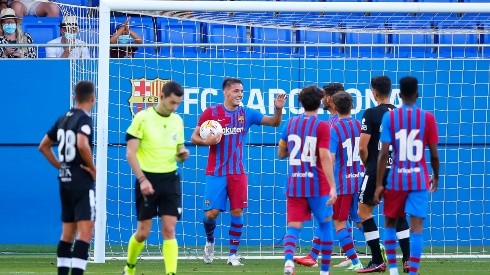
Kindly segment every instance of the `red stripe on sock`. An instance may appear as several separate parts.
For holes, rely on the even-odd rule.
[[[396,254],[396,249],[387,249],[386,252],[386,254]]]
[[[239,224],[231,223],[231,227],[240,228],[244,227],[243,226],[243,224]]]
[[[413,267],[409,267],[409,272],[417,273],[418,272],[418,268]]]
[[[289,246],[296,247],[296,244],[293,242],[287,242],[283,244],[285,245],[283,246]]]
[[[394,240],[385,240],[385,244],[388,245],[392,245],[396,244],[396,241]]]
[[[410,262],[419,263],[420,263],[420,258],[412,257],[410,257]]]
[[[351,242],[343,246],[342,247],[343,251],[346,252],[349,250],[354,248],[354,244]]]
[[[230,229],[229,234],[232,236],[241,236],[242,234],[242,232],[231,231]]]

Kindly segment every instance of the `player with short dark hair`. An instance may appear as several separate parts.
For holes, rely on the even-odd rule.
[[[386,257],[384,254],[384,248],[380,243],[379,232],[372,213],[375,205],[374,200],[374,195],[376,187],[376,172],[379,148],[380,127],[382,118],[385,113],[396,108],[390,101],[391,86],[392,86],[390,78],[386,76],[378,76],[371,79],[372,93],[378,105],[365,111],[362,120],[361,133],[359,145],[360,156],[366,168],[366,172],[361,187],[359,198],[358,213],[363,225],[365,239],[371,251],[371,259],[368,265],[364,268],[358,271],[358,273],[363,273],[382,272],[386,270]],[[409,250],[409,228],[405,217],[400,217],[397,222],[397,235],[403,255],[404,270],[408,270]],[[391,156],[386,164],[387,170],[382,184],[386,185],[386,178],[392,162]]]
[[[331,128],[330,139],[330,150],[332,161],[334,164],[334,173],[337,183],[337,192],[338,196],[334,208],[333,218],[337,236],[343,251],[351,261],[351,264],[347,270],[358,270],[363,267],[357,255],[351,233],[347,229],[348,218],[357,224],[361,222],[357,214],[357,202],[360,183],[360,179],[364,174],[364,168],[360,160],[358,147],[361,128],[360,122],[351,116],[351,111],[353,107],[353,100],[351,95],[346,92],[338,92],[333,96],[332,100],[338,115],[339,119]]]
[[[203,207],[205,214],[203,221],[207,241],[204,250],[204,262],[210,264],[214,258],[214,231],[216,227],[216,219],[221,212],[226,210],[227,198],[230,200],[230,211],[231,217],[229,234],[230,242],[230,248],[227,264],[234,266],[243,266],[236,254],[239,247],[243,225],[243,209],[248,207],[247,188],[247,176],[243,161],[243,146],[246,141],[247,132],[252,125],[258,125],[279,126],[281,122],[283,109],[287,94],[279,94],[274,101],[275,110],[273,116],[264,115],[257,110],[244,106],[240,106],[244,91],[242,81],[236,78],[226,78],[223,82],[224,103],[208,107],[201,116],[191,138],[192,143],[210,147],[206,170],[204,202]],[[204,140],[200,135],[200,127],[206,120],[216,120],[223,128],[223,133],[216,135],[210,135]]]
[[[338,120],[338,116],[333,103],[332,98],[337,92],[344,91],[344,87],[342,83],[332,82],[328,84],[323,86],[323,98],[322,96],[323,109],[329,111],[330,113],[327,123],[331,125],[335,124]],[[302,257],[294,258],[295,262],[301,265],[311,267],[315,267],[318,265],[317,261],[321,248],[320,238],[318,237],[320,233],[319,227],[315,227],[314,236],[312,242],[312,247],[308,255]],[[343,264],[343,262],[338,265],[347,266],[351,263],[349,258],[347,264]],[[353,232],[351,228],[348,223],[349,232]]]
[[[278,154],[281,159],[289,157],[289,173],[286,185],[287,207],[287,230],[284,240],[285,263],[284,275],[294,275],[294,255],[303,221],[311,220],[311,215],[314,215],[319,224],[322,257],[320,274],[329,274],[330,260],[333,247],[333,241],[331,221],[332,207],[336,200],[337,194],[329,148],[330,139],[329,124],[317,118],[317,114],[323,94],[322,90],[314,86],[309,86],[302,89],[297,98],[305,110],[304,114],[290,118],[283,130],[279,143]]]
[[[96,172],[93,160],[92,149],[92,120],[89,113],[95,101],[94,92],[94,84],[89,81],[79,81],[75,87],[75,96],[76,106],[60,117],[43,138],[39,146],[39,150],[52,165],[59,170],[59,188],[61,203],[62,234],[57,249],[57,266],[59,275],[67,275],[71,270],[71,275],[78,275],[83,274],[87,264],[89,247],[91,242],[95,216],[95,200],[94,183]],[[54,154],[52,146],[58,142],[58,159]],[[78,231],[74,246],[73,242]]]
[[[408,76],[400,79],[400,96],[403,103],[402,107],[385,113],[382,119],[380,142],[381,146],[377,166],[376,189],[374,199],[375,203],[379,203],[380,198],[384,195],[384,206],[383,213],[385,217],[385,224],[384,239],[388,260],[388,266],[391,274],[398,274],[396,255],[396,227],[397,219],[406,215],[410,215],[410,247],[409,274],[415,275],[418,271],[423,249],[423,221],[427,215],[429,203],[429,193],[437,191],[439,174],[439,158],[437,149],[438,137],[437,125],[434,116],[430,113],[419,108],[415,105],[418,97],[418,82],[416,78]],[[389,158],[389,146],[393,146],[393,160],[392,169],[388,172],[386,188],[382,186],[386,168],[386,164]],[[429,148],[433,175],[431,179],[426,162],[424,149],[427,145]]]
[[[183,162],[189,157],[189,153],[184,144],[184,124],[182,118],[175,112],[182,100],[184,91],[181,85],[174,81],[169,81],[163,85],[157,105],[143,110],[136,114],[126,133],[127,149],[126,156],[129,164],[136,178],[135,186],[136,212],[138,222],[136,231],[129,240],[128,249],[127,263],[124,269],[124,274],[135,275],[135,267],[138,258],[144,246],[144,242],[149,235],[152,224],[152,218],[158,215],[162,219],[163,252],[166,274],[175,274],[177,270],[178,244],[175,235],[176,224],[181,215],[181,192],[180,177],[177,171],[177,162]]]

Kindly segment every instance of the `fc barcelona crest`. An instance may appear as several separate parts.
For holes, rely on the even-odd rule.
[[[140,111],[145,109],[158,103],[160,93],[164,84],[171,80],[166,80],[158,78],[154,79],[148,79],[143,78],[139,79],[130,79],[132,87],[131,96],[128,101],[130,105],[130,109],[132,116],[133,116]]]

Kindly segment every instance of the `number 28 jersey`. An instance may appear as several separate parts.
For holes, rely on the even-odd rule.
[[[420,190],[426,190],[430,188],[429,172],[427,168],[424,149],[427,144],[436,144],[438,141],[438,136],[437,127],[434,116],[430,113],[415,106],[403,105],[402,107],[385,113],[382,120],[381,134],[380,139],[381,142],[390,143],[393,147],[393,161],[392,168],[388,175],[386,188],[389,190],[401,191]]]
[[[319,157],[319,148],[329,149],[330,136],[329,129],[329,125],[315,116],[307,116],[303,114],[289,119],[282,133],[281,139],[281,143],[286,142],[289,154],[289,170],[286,188],[286,195],[289,197],[316,197],[328,195],[330,191],[330,188]]]
[[[89,143],[92,147],[92,119],[84,110],[73,108],[62,116],[61,116],[47,133],[48,137],[53,141],[58,143],[58,156],[61,166],[59,177],[60,183],[70,184],[74,181],[78,181],[72,185],[75,188],[89,188],[92,186],[93,182],[91,175],[80,167],[81,164],[86,165],[79,153],[77,147],[77,134],[82,134],[88,137]]]

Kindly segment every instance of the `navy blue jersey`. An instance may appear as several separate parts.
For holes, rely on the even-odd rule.
[[[84,110],[73,108],[59,118],[47,133],[50,140],[58,143],[58,160],[60,161],[61,167],[59,177],[60,182],[69,184],[74,181],[80,181],[89,183],[93,183],[93,179],[89,173],[81,168],[80,165],[86,165],[81,156],[78,150],[78,146],[77,134],[83,134],[89,139],[89,143],[92,147],[92,119]],[[73,185],[77,188],[87,188],[92,186],[81,186]]]
[[[367,147],[368,151],[368,156],[365,168],[367,175],[376,175],[377,163],[380,147],[380,129],[383,116],[385,112],[392,110],[396,108],[393,104],[381,104],[375,107],[367,109],[364,113],[362,120],[361,133],[369,134],[370,136],[369,142]],[[391,168],[391,154],[387,164],[387,168]]]

